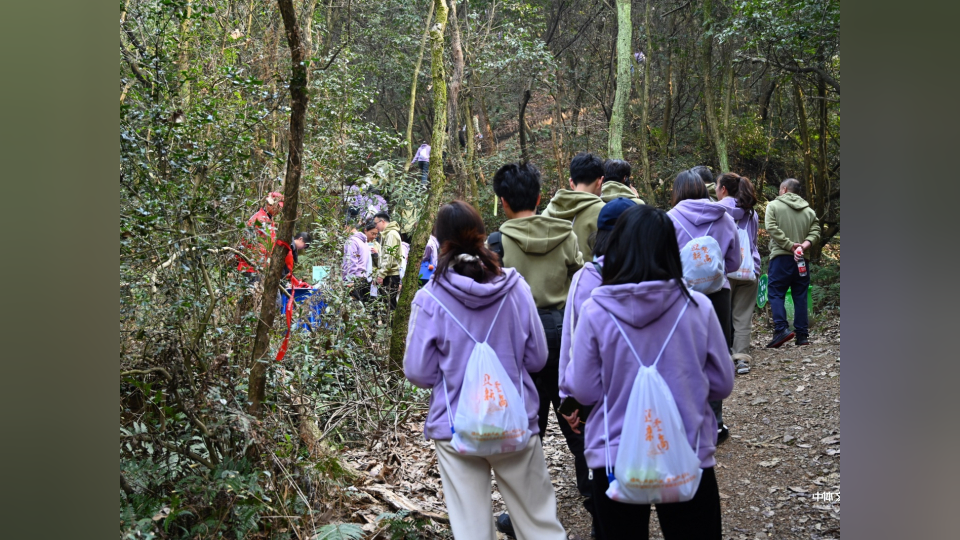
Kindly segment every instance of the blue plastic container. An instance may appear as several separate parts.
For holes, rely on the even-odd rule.
[[[429,261],[423,261],[420,266],[419,275],[420,280],[429,280],[433,275],[435,270],[430,268]]]
[[[297,288],[292,291],[295,304],[308,308],[302,317],[295,321],[294,327],[307,330],[311,330],[320,324],[323,312],[327,305],[320,296],[318,291],[314,289],[304,288]],[[285,316],[288,297],[288,295],[282,295],[280,313]],[[292,293],[290,289],[286,289],[288,293]]]

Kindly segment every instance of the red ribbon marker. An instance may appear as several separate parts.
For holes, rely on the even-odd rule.
[[[276,361],[282,361],[287,351],[292,320],[294,300],[294,284],[297,280],[293,275],[294,260],[291,246],[283,240],[277,240],[276,243],[287,248],[287,253],[285,258],[285,262],[291,281],[291,293],[286,306],[286,324],[287,328],[284,339],[279,349],[276,357]]]

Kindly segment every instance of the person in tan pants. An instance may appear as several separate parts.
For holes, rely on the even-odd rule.
[[[556,516],[557,504],[555,494],[546,465],[541,443],[538,435],[532,435],[525,449],[516,452],[482,457],[461,455],[456,451],[448,440],[435,440],[439,468],[452,530],[456,540],[493,540],[497,539],[491,505],[490,470],[495,472],[498,488],[510,512],[512,524],[519,539],[541,540],[563,540],[568,536]]]
[[[760,258],[757,246],[758,217],[754,207],[757,201],[752,183],[748,178],[732,173],[726,173],[717,178],[716,189],[720,204],[734,220],[738,228],[747,232],[750,243],[750,253],[743,254],[753,259],[754,280],[738,279],[728,275],[731,288],[731,303],[733,336],[732,345],[732,357],[736,364],[736,372],[741,375],[750,371],[749,363],[751,359],[748,353],[750,345],[752,322],[758,287],[757,279],[761,270]]]
[[[434,276],[415,295],[411,309],[403,366],[405,377],[416,387],[432,389],[424,432],[425,438],[434,440],[445,499],[454,536],[458,540],[497,540],[492,512],[490,470],[496,474],[498,486],[512,518],[518,538],[532,540],[564,540],[567,535],[558,518],[556,497],[545,461],[538,430],[539,396],[532,374],[544,369],[548,356],[547,340],[530,287],[517,269],[500,267],[499,257],[485,246],[486,236],[482,218],[475,208],[460,200],[440,207],[434,228],[441,251]],[[500,427],[501,445],[491,444],[480,449],[473,430],[480,429],[469,419],[457,421],[461,406],[489,428],[488,435]],[[503,417],[479,412],[490,411],[490,401],[512,418],[510,426],[504,425]],[[482,345],[479,355],[487,354],[485,363],[477,364],[476,348]],[[499,362],[503,372],[490,369],[491,362]],[[469,367],[473,383],[465,387]],[[481,380],[475,367],[485,370]],[[477,381],[485,381],[478,390]],[[506,437],[508,427],[513,435]]]

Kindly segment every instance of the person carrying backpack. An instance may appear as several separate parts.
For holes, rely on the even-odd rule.
[[[700,176],[693,171],[687,170],[678,174],[673,185],[672,202],[674,206],[667,214],[673,219],[677,241],[681,252],[681,259],[686,258],[688,262],[682,262],[685,278],[689,275],[689,264],[694,261],[707,263],[704,268],[711,264],[715,265],[716,278],[708,288],[700,288],[701,284],[688,281],[688,286],[705,294],[712,304],[726,340],[728,348],[732,347],[731,302],[730,284],[726,274],[738,268],[741,262],[740,248],[736,224],[723,207],[709,200],[707,188]],[[718,443],[724,442],[729,436],[729,430],[723,422],[721,401],[712,404],[716,414],[718,426]],[[715,241],[711,250],[708,242],[696,242],[705,236]],[[692,246],[699,246],[687,258]]]
[[[654,503],[665,539],[722,538],[720,497],[715,472],[716,418],[708,401],[725,399],[733,390],[734,372],[726,340],[709,298],[685,286],[673,222],[662,210],[642,204],[623,212],[612,232],[603,267],[603,281],[583,304],[573,338],[573,358],[564,382],[571,395],[582,404],[595,406],[585,427],[585,456],[592,473],[594,497],[600,529],[604,538],[648,538],[650,505],[636,502],[645,498]],[[628,464],[649,462],[655,465],[662,459],[664,467],[633,470]],[[645,383],[652,390],[637,392]],[[646,404],[650,401],[663,404],[654,408]]]
[[[589,471],[584,454],[584,439],[582,426],[593,407],[584,407],[570,398],[566,378],[571,360],[572,335],[583,303],[589,298],[592,291],[601,284],[602,279],[601,272],[613,228],[617,220],[623,212],[637,204],[632,198],[621,197],[612,199],[605,204],[598,217],[597,230],[594,234],[594,260],[588,263],[574,275],[567,298],[562,327],[559,366],[558,394],[563,403],[560,408],[570,410],[567,414],[561,413],[564,419],[560,424],[565,429],[564,421],[570,428],[571,435],[567,437],[568,446],[573,453],[578,491],[585,497],[583,504],[593,518],[593,536],[599,540],[603,540],[602,536],[597,534],[597,524]]]
[[[719,203],[734,220],[741,238],[746,237],[747,243],[739,242],[743,259],[737,272],[728,274],[731,291],[731,323],[733,332],[732,351],[737,373],[741,375],[750,371],[749,362],[751,358],[748,353],[750,345],[752,322],[758,287],[757,279],[761,271],[760,257],[757,246],[758,216],[754,208],[757,201],[753,185],[748,178],[732,173],[722,174],[716,184]]]
[[[547,344],[529,286],[517,270],[500,268],[498,257],[484,246],[485,233],[482,218],[472,206],[462,201],[453,201],[438,210],[435,228],[441,251],[435,276],[414,296],[404,358],[404,375],[413,385],[432,390],[424,432],[427,439],[433,439],[452,531],[457,540],[495,539],[491,500],[490,469],[495,472],[497,483],[520,538],[555,540],[566,539],[566,532],[557,517],[557,504],[538,433],[538,396],[531,373],[541,371],[547,360]]]

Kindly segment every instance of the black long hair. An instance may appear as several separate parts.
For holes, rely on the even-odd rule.
[[[689,199],[703,199],[709,197],[708,190],[700,175],[690,170],[686,170],[679,173],[673,183],[672,196],[671,204],[674,206],[681,201]]]
[[[737,207],[745,210],[745,217],[750,217],[754,211],[754,207],[757,202],[754,187],[748,178],[737,174],[728,172],[720,176],[717,183],[718,187],[724,187],[727,191],[729,195],[735,198]]]
[[[501,274],[501,264],[498,256],[485,246],[485,229],[481,216],[473,206],[461,200],[455,200],[439,208],[434,226],[435,234],[440,246],[440,252],[435,275],[442,278],[450,266],[459,274],[471,278],[480,283],[486,282],[489,278]]]
[[[649,205],[637,205],[622,213],[610,234],[602,271],[603,285],[612,285],[660,280],[675,280],[685,296],[696,304],[683,282],[683,272],[674,224],[665,211]]]

